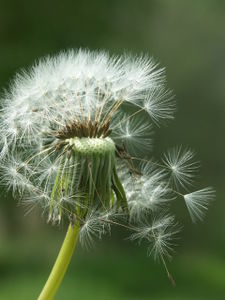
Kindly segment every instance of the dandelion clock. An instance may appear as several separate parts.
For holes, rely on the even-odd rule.
[[[61,223],[64,218],[70,224],[61,249],[48,279],[38,299],[53,299],[66,271],[78,239],[82,245],[91,246],[94,238],[101,237],[109,232],[112,225],[121,225],[129,230],[129,239],[140,241],[145,240],[149,243],[148,253],[161,259],[166,269],[168,276],[172,280],[165,263],[166,257],[171,255],[174,235],[178,233],[176,218],[170,214],[170,201],[183,201],[193,222],[202,220],[210,202],[214,196],[214,190],[210,187],[191,190],[198,165],[191,150],[177,146],[168,150],[157,161],[153,156],[153,135],[154,127],[166,123],[174,118],[175,102],[171,91],[167,89],[164,70],[147,57],[132,57],[128,56],[110,57],[106,52],[93,52],[85,50],[73,50],[40,60],[27,71],[17,75],[2,100],[2,106],[0,119],[1,143],[1,182],[7,189],[12,190],[14,197],[28,207],[40,206],[47,221],[54,225]]]

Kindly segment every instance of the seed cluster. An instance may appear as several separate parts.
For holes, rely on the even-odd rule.
[[[82,122],[74,121],[67,124],[61,129],[56,133],[56,138],[63,140],[76,137],[80,138],[85,137],[94,138],[98,138],[102,137],[105,138],[110,135],[111,131],[112,130],[108,127],[110,126],[110,122],[108,121],[102,124],[96,121],[92,121],[90,120],[86,122]]]

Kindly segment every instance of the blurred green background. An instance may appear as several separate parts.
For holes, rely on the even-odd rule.
[[[160,152],[171,145],[182,144],[187,145],[196,150],[198,158],[202,160],[201,181],[202,186],[213,185],[217,191],[217,199],[210,209],[205,223],[198,226],[192,225],[184,208],[178,208],[178,219],[183,221],[184,227],[172,262],[167,263],[177,283],[176,289],[170,285],[162,265],[155,263],[152,258],[147,258],[145,246],[139,247],[125,240],[126,232],[117,229],[113,230],[112,236],[96,243],[96,248],[88,251],[78,248],[68,272],[56,299],[140,300],[155,299],[178,300],[197,299],[225,299],[225,156],[225,116],[225,0],[138,0],[52,1],[0,0],[0,88],[6,88],[15,72],[33,63],[37,58],[63,49],[85,47],[92,49],[106,49],[111,53],[118,54],[128,51],[134,54],[146,53],[153,56],[167,69],[168,85],[174,90],[178,104],[178,111],[175,121],[167,127],[156,131],[155,151]],[[0,203],[0,300],[16,300],[36,299],[46,279],[61,244],[67,226],[54,227],[47,225],[40,212],[35,211],[24,217],[24,207],[18,207],[14,199],[2,192]]]

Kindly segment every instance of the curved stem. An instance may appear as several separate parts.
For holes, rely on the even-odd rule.
[[[77,241],[80,229],[80,225],[77,223],[73,225],[71,224],[70,224],[65,238],[57,258],[48,279],[38,299],[39,300],[50,300],[54,299],[54,297],[60,285],[72,257]]]

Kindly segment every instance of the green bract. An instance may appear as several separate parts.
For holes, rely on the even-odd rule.
[[[50,213],[49,217],[51,218],[54,213],[54,208],[59,206],[61,200],[71,195],[77,195],[77,199],[71,204],[68,200],[68,205],[67,210],[72,218],[77,218],[82,222],[84,222],[84,218],[91,207],[94,209],[99,209],[103,211],[112,208],[115,203],[115,195],[117,199],[116,205],[118,209],[126,210],[128,213],[128,206],[124,190],[116,171],[115,145],[112,139],[108,137],[104,138],[76,138],[70,138],[65,140],[65,145],[63,149],[61,149],[61,158],[51,196]],[[59,213],[59,218],[60,220],[64,211],[62,210]],[[64,204],[64,210],[66,209]]]

